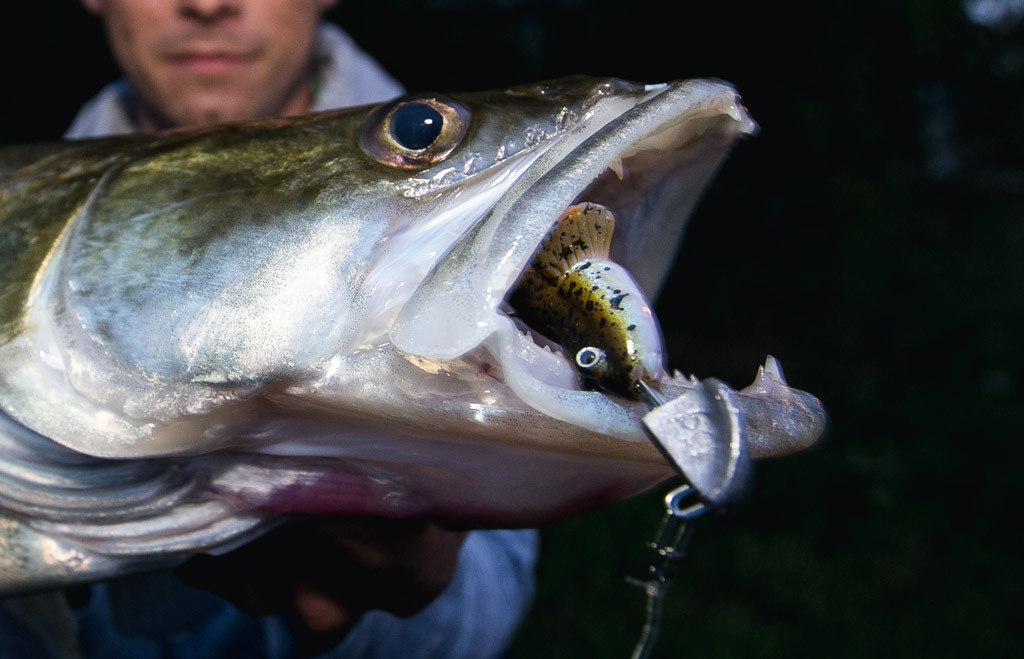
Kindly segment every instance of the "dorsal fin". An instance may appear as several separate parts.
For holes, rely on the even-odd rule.
[[[569,207],[542,245],[533,262],[533,267],[555,277],[561,276],[579,264],[598,259],[608,259],[611,240],[616,220],[609,209],[597,204],[585,203]]]

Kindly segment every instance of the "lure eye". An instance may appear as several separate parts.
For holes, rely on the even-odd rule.
[[[597,376],[605,370],[607,366],[607,357],[605,351],[599,348],[587,346],[580,349],[575,356],[575,361],[578,367],[589,374]]]
[[[471,115],[465,107],[451,99],[438,94],[424,94],[404,97],[378,107],[368,115],[359,138],[360,147],[371,157],[383,164],[402,169],[419,169],[444,159],[462,142],[468,129]]]

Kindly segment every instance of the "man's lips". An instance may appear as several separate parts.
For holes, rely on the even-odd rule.
[[[246,53],[215,51],[197,51],[171,54],[167,58],[168,62],[195,75],[212,76],[230,74],[255,62],[259,56],[255,53]]]

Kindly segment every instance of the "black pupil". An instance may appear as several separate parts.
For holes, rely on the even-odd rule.
[[[428,104],[415,102],[403,105],[395,110],[391,120],[391,133],[395,140],[403,147],[412,150],[424,149],[433,143],[441,131],[443,122],[443,117],[439,112]]]
[[[580,352],[578,360],[581,366],[588,367],[594,365],[598,361],[598,357],[595,351],[587,349],[585,349]]]

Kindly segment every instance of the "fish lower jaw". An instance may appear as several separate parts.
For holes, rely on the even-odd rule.
[[[645,408],[638,402],[596,391],[581,390],[578,373],[563,351],[554,351],[546,343],[543,347],[534,341],[532,334],[522,332],[508,316],[498,315],[495,320],[496,328],[483,345],[497,360],[501,367],[505,385],[522,401],[534,409],[561,421],[613,438],[641,442],[646,441],[641,421]]]

